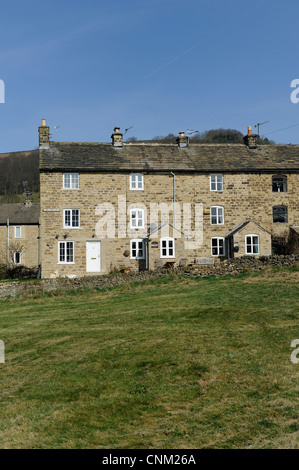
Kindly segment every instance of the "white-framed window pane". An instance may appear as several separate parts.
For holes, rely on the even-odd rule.
[[[73,242],[66,242],[66,262],[68,263],[72,263],[74,258],[73,253]]]
[[[22,237],[22,233],[21,226],[16,226],[15,229],[15,238],[20,238]]]
[[[216,175],[210,175],[210,190],[213,191],[223,191],[223,175],[219,174],[214,174]]]
[[[75,209],[76,210],[72,210],[72,227],[79,227],[79,210]]]
[[[130,177],[130,189],[133,190],[143,190],[143,178],[144,176],[145,175],[136,173],[137,174],[131,174]]]
[[[212,225],[223,224],[224,222],[224,211],[223,207],[219,206],[212,206],[211,209],[211,223]]]
[[[71,175],[73,176],[71,177],[72,183],[72,189],[78,189],[79,187],[79,174],[77,173],[73,173]]]
[[[61,242],[59,245],[59,261],[61,262],[65,262],[65,242]]]
[[[139,239],[135,239],[137,240],[131,240],[131,258],[134,259],[144,259],[145,255],[144,250],[144,244],[143,240]]]
[[[218,210],[218,224],[223,224],[223,208],[219,207]]]
[[[21,264],[21,252],[14,252],[14,264],[18,265]]]
[[[144,226],[144,211],[140,209],[133,209],[135,210],[131,210],[131,228],[143,228]]]
[[[174,239],[172,238],[164,238],[166,239],[161,239],[161,257],[167,257],[165,258],[172,257],[172,259],[175,255],[175,250]]]
[[[216,237],[211,239],[211,251],[213,256],[224,256],[225,252],[224,246],[225,248],[224,239],[225,238]]]
[[[64,226],[66,227],[70,227],[71,225],[71,211],[69,210],[65,210],[64,213]]]
[[[74,242],[59,242],[59,262],[62,263],[73,263],[74,261]]]
[[[246,254],[258,254],[259,252],[259,237],[255,235],[249,235],[251,236],[246,236]]]
[[[63,174],[63,188],[66,189],[79,189],[79,173],[67,173]]]
[[[69,173],[63,175],[63,187],[67,189],[69,189],[71,186],[71,177]]]

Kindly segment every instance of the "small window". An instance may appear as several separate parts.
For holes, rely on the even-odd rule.
[[[135,173],[130,175],[130,190],[143,190],[144,188],[144,176],[143,174]]]
[[[63,175],[63,189],[79,189],[79,173],[66,173],[64,174]]]
[[[215,237],[211,239],[211,250],[212,256],[224,256],[225,254],[225,249],[224,238],[222,237]]]
[[[59,242],[58,249],[58,261],[63,264],[74,263],[74,242],[62,241],[64,242]]]
[[[210,190],[213,191],[223,191],[223,175],[221,174],[211,174],[210,177]]]
[[[224,208],[221,206],[212,206],[211,209],[211,224],[214,225],[223,225],[224,223]]]
[[[131,240],[131,259],[143,259],[145,258],[144,249],[144,241],[141,239],[135,239]]]
[[[14,252],[14,264],[16,265],[20,265],[21,263],[21,252]]]
[[[20,226],[16,226],[15,229],[15,238],[18,239],[22,238],[22,227]]]
[[[161,258],[174,258],[175,256],[175,248],[174,239],[172,238],[162,238],[161,241]]]
[[[282,206],[274,206],[273,209],[273,223],[287,223],[288,221],[288,210],[287,206],[280,205]]]
[[[78,209],[65,209],[64,212],[64,228],[79,228],[80,226],[80,210]]]
[[[249,255],[254,255],[259,254],[259,236],[257,235],[247,235],[245,238],[246,250],[246,254]]]
[[[272,179],[272,191],[275,192],[287,192],[287,177],[285,176],[273,176]]]
[[[139,229],[144,228],[144,210],[142,209],[132,209],[130,212],[130,227]]]

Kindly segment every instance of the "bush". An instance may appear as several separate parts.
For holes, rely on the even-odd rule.
[[[15,279],[28,279],[37,278],[38,272],[38,267],[30,268],[23,266],[19,266],[11,268],[7,268],[7,266],[3,264],[0,264],[0,279],[4,280]]]

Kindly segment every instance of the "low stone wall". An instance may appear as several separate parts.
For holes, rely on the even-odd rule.
[[[55,290],[68,290],[82,288],[96,288],[103,289],[113,287],[131,282],[137,282],[160,278],[168,275],[172,273],[180,274],[184,274],[196,277],[215,276],[224,276],[224,275],[259,271],[268,266],[294,266],[299,264],[299,255],[291,255],[287,256],[255,257],[241,257],[218,262],[213,265],[194,265],[172,270],[167,270],[163,269],[155,271],[146,271],[137,273],[104,275],[98,276],[89,276],[73,279],[63,278],[15,282],[0,282],[0,297],[13,297],[25,293],[40,293],[49,292]]]

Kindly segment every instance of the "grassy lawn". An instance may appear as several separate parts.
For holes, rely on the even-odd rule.
[[[171,277],[139,284],[132,284],[101,292],[95,290],[60,293],[50,296],[24,296],[18,299],[0,300],[0,337],[6,344],[6,363],[0,365],[0,448],[295,448],[299,448],[299,366],[290,362],[291,341],[299,336],[298,284],[299,272],[294,270],[269,270],[262,274],[218,279],[195,279]]]

